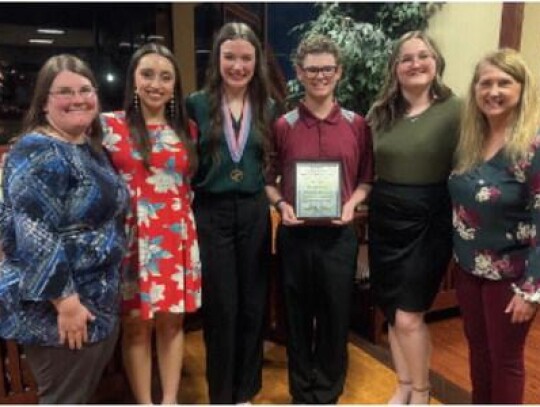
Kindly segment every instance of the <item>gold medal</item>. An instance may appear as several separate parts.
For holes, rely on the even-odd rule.
[[[243,171],[240,170],[236,168],[231,171],[230,176],[231,180],[238,183],[239,181],[240,183],[243,179]]]

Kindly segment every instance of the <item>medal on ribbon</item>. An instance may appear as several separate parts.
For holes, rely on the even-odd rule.
[[[230,176],[231,180],[232,180],[235,182],[241,182],[243,179],[243,171],[237,168],[236,168],[231,171]]]
[[[222,111],[224,120],[223,129],[229,152],[232,161],[237,165],[241,160],[244,152],[251,126],[251,121],[252,117],[251,106],[248,97],[244,102],[239,132],[237,137],[234,129],[230,112],[225,95],[222,98]],[[242,181],[244,176],[243,171],[236,167],[231,171],[230,176],[231,180],[238,183]]]

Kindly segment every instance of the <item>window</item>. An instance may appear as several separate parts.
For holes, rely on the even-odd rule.
[[[74,54],[89,63],[97,78],[100,98],[104,111],[121,109],[127,65],[134,50],[144,43],[152,41],[160,42],[172,48],[171,19],[170,3],[47,3],[9,3],[0,5],[0,145],[19,133],[23,116],[30,102],[37,73],[42,64],[52,55],[63,53]]]

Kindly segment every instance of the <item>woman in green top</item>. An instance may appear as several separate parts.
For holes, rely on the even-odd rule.
[[[193,181],[195,194],[194,209],[199,237],[203,279],[202,295],[204,336],[207,354],[207,377],[211,403],[228,404],[249,402],[258,392],[262,384],[263,326],[266,300],[270,236],[269,206],[264,191],[263,170],[267,157],[272,114],[265,60],[259,40],[248,26],[242,23],[228,23],[221,28],[214,42],[205,89],[190,96],[187,101],[188,114],[198,125],[198,150],[200,165]]]
[[[428,329],[424,321],[424,314],[431,306],[451,256],[451,211],[446,181],[450,171],[458,133],[460,104],[441,80],[445,64],[442,55],[432,40],[422,32],[408,32],[398,41],[388,64],[387,80],[380,95],[367,116],[373,130],[376,181],[371,196],[369,216],[369,249],[371,280],[377,304],[383,311],[389,323],[389,340],[399,385],[389,403],[426,403],[429,399],[429,363],[431,346]]]

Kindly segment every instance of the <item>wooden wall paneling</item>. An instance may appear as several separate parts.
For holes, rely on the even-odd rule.
[[[7,367],[7,372],[10,378],[11,390],[16,393],[22,393],[23,389],[21,369],[19,348],[16,342],[11,341],[7,341],[6,345],[7,349],[7,360],[9,361],[9,365]]]
[[[522,27],[524,14],[524,8],[525,4],[522,2],[504,2],[503,5],[501,17],[501,22],[499,44],[499,48],[511,48],[519,51],[521,46]]]

